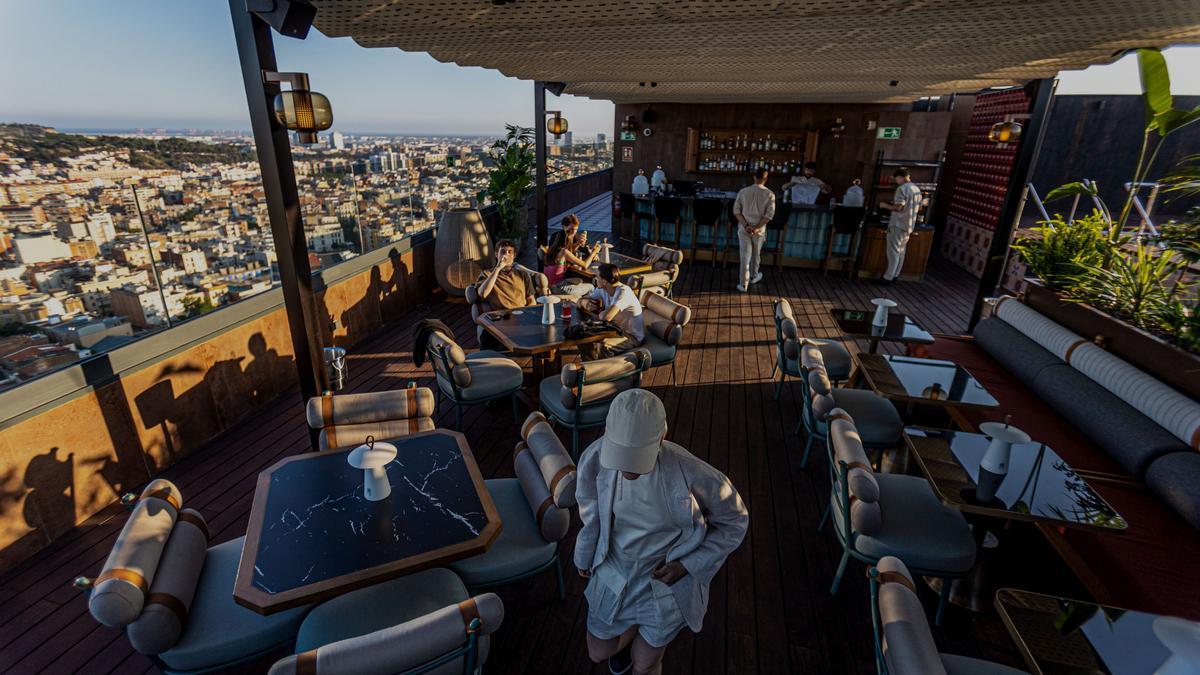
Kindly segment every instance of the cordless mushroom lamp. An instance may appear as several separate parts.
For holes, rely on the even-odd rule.
[[[993,501],[1000,484],[1008,473],[1012,444],[1029,443],[1032,439],[1027,433],[1010,425],[1011,416],[1007,416],[1004,422],[988,422],[979,425],[980,431],[991,440],[981,460],[976,494],[976,498],[983,503]]]
[[[871,300],[872,304],[876,305],[876,310],[872,321],[872,325],[878,327],[886,327],[888,323],[888,315],[889,309],[897,306],[896,302],[890,299],[884,298],[875,298]]]
[[[556,314],[555,305],[561,301],[557,296],[550,295],[537,298],[537,302],[543,305],[543,313],[541,323],[545,325],[549,325],[555,323],[556,319]]]
[[[331,104],[324,95],[309,90],[309,82],[307,73],[263,71],[264,82],[273,83],[288,83],[291,88],[276,95],[273,105],[274,114],[277,122],[283,127],[297,132],[297,141],[303,144],[312,144],[318,142],[317,132],[329,129],[332,125],[333,119]]]
[[[387,476],[386,467],[397,456],[397,448],[389,443],[375,441],[373,436],[367,436],[364,444],[359,446],[349,453],[347,461],[352,467],[364,470],[364,497],[370,501],[380,501],[389,497],[391,493],[391,486]]]

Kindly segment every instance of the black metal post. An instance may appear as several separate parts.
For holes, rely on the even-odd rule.
[[[548,208],[546,187],[547,183],[546,102],[546,92],[545,81],[534,81],[535,110],[535,150],[536,158],[535,181],[535,214],[537,243],[539,247],[548,244]]]
[[[317,306],[314,293],[293,162],[286,129],[273,122],[272,103],[280,89],[278,83],[264,83],[263,71],[278,71],[270,26],[246,10],[246,0],[229,0],[230,8],[268,211],[302,395],[305,401],[325,390]]]
[[[981,278],[968,327],[968,332],[974,329],[980,318],[985,298],[993,296],[1001,281],[1006,267],[1013,234],[1018,224],[1017,220],[1022,209],[1026,186],[1032,177],[1046,128],[1057,82],[1054,78],[1044,78],[1032,81],[1026,85],[1026,93],[1032,100],[1029,119],[1019,144],[1015,161]]]

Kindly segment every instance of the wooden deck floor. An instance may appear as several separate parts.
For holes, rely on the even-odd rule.
[[[838,597],[828,591],[840,551],[832,534],[815,529],[829,490],[823,461],[804,472],[798,466],[802,440],[789,432],[797,419],[797,397],[788,391],[780,404],[772,400],[773,327],[770,302],[775,295],[791,298],[804,330],[814,337],[837,337],[827,309],[833,306],[865,306],[880,290],[866,283],[803,270],[768,271],[765,281],[746,295],[733,292],[733,271],[702,264],[685,270],[676,298],[693,308],[693,318],[678,357],[678,385],[669,386],[669,369],[655,369],[645,384],[665,400],[671,425],[670,437],[729,475],[750,508],[751,526],[745,542],[714,581],[704,629],[699,635],[684,631],[666,652],[666,673],[873,673],[867,592],[861,564],[853,563]],[[116,506],[91,519],[0,579],[0,673],[153,672],[151,661],[133,652],[121,632],[97,625],[88,614],[84,598],[69,585],[73,576],[96,574],[125,518]],[[289,393],[262,413],[165,472],[182,490],[186,503],[206,515],[216,543],[243,535],[258,472],[285,456],[307,450],[307,434],[298,395]],[[584,583],[567,564],[567,600],[558,602],[550,573],[499,591],[506,604],[506,622],[494,640],[488,673],[605,673],[603,666],[593,667],[586,657]],[[924,283],[902,283],[888,290],[902,308],[933,332],[963,332],[977,282],[957,269],[937,263]],[[398,323],[353,351],[351,388],[355,391],[386,390],[413,380],[427,386],[431,372],[411,365],[411,320]],[[518,437],[506,405],[495,410],[475,405],[465,414],[464,427],[485,477],[512,476],[511,450]],[[943,650],[1019,664],[998,621],[952,609],[937,636]],[[410,316],[435,316],[453,325],[463,345],[475,345],[466,305],[443,301]],[[454,417],[442,409],[438,424],[451,425]],[[573,539],[569,539],[562,555],[569,562]]]

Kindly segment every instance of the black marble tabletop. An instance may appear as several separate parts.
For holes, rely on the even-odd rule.
[[[555,314],[555,322],[546,325],[541,322],[544,310],[542,305],[508,311],[491,312],[480,315],[477,322],[487,330],[511,351],[518,353],[536,353],[558,348],[568,344],[595,341],[616,335],[615,332],[602,334],[576,341],[569,340],[566,335],[566,330],[571,323],[580,321],[582,312],[574,304],[572,317],[569,321],[562,317],[562,303],[556,303],[554,310]]]
[[[918,344],[932,344],[934,340],[933,336],[902,312],[889,312],[887,325],[883,327],[873,325],[874,310],[861,310],[834,308],[830,312],[842,333],[848,337]]]
[[[253,559],[252,587],[268,594],[280,594],[479,538],[490,522],[455,433],[436,432],[389,441],[398,447],[397,458],[385,467],[393,490],[389,498],[372,503],[363,497],[364,471],[349,466],[346,460],[349,451],[320,453],[299,458],[271,469],[261,523],[251,523],[251,531],[258,527],[259,535]]]
[[[958,405],[991,408],[998,407],[999,403],[967,370],[950,361],[921,358],[899,355],[859,354],[857,358],[872,387],[879,393],[889,398],[946,405]]]
[[[1169,669],[1166,664],[1173,651],[1163,642],[1162,635],[1173,643],[1172,634],[1186,642],[1188,633],[1196,630],[1196,625],[1182,620],[1012,589],[1000,589],[996,595],[995,604],[1004,623],[1033,672],[1045,675],[1077,675],[1081,673],[1102,673],[1110,675],[1151,675],[1155,673],[1193,673],[1197,664],[1173,663],[1178,670]]]
[[[988,437],[978,433],[911,427],[905,430],[906,437],[923,470],[942,499],[964,511],[1025,520],[1053,521],[1059,524],[1119,531],[1127,528],[1126,520],[1079,475],[1049,447],[1042,443],[1033,442],[1012,445],[1007,473],[1000,482],[994,499],[984,505],[973,498],[980,476],[980,463],[990,444]]]

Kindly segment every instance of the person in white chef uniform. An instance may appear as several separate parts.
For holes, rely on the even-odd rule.
[[[634,388],[615,397],[607,416],[605,435],[585,449],[578,466],[577,497],[582,524],[573,558],[580,575],[589,579],[585,595],[588,604],[587,643],[590,658],[597,663],[607,658],[611,673],[660,674],[664,649],[685,626],[699,633],[706,612],[709,584],[729,554],[741,544],[748,526],[748,510],[728,478],[678,445],[664,440],[668,428],[663,403],[649,391]]]
[[[874,281],[877,285],[892,285],[900,274],[904,263],[908,241],[916,225],[920,210],[924,203],[923,193],[919,187],[912,182],[908,168],[900,167],[893,172],[893,181],[897,186],[893,198],[890,202],[880,202],[880,208],[891,211],[888,224],[887,241],[887,252],[888,266],[881,279]]]
[[[638,169],[638,172],[633,181],[631,191],[636,196],[644,196],[649,194],[650,188],[649,180],[646,178],[644,169]]]
[[[659,193],[663,193],[666,191],[667,181],[667,177],[661,165],[656,165],[656,166],[651,178],[651,188]]]

